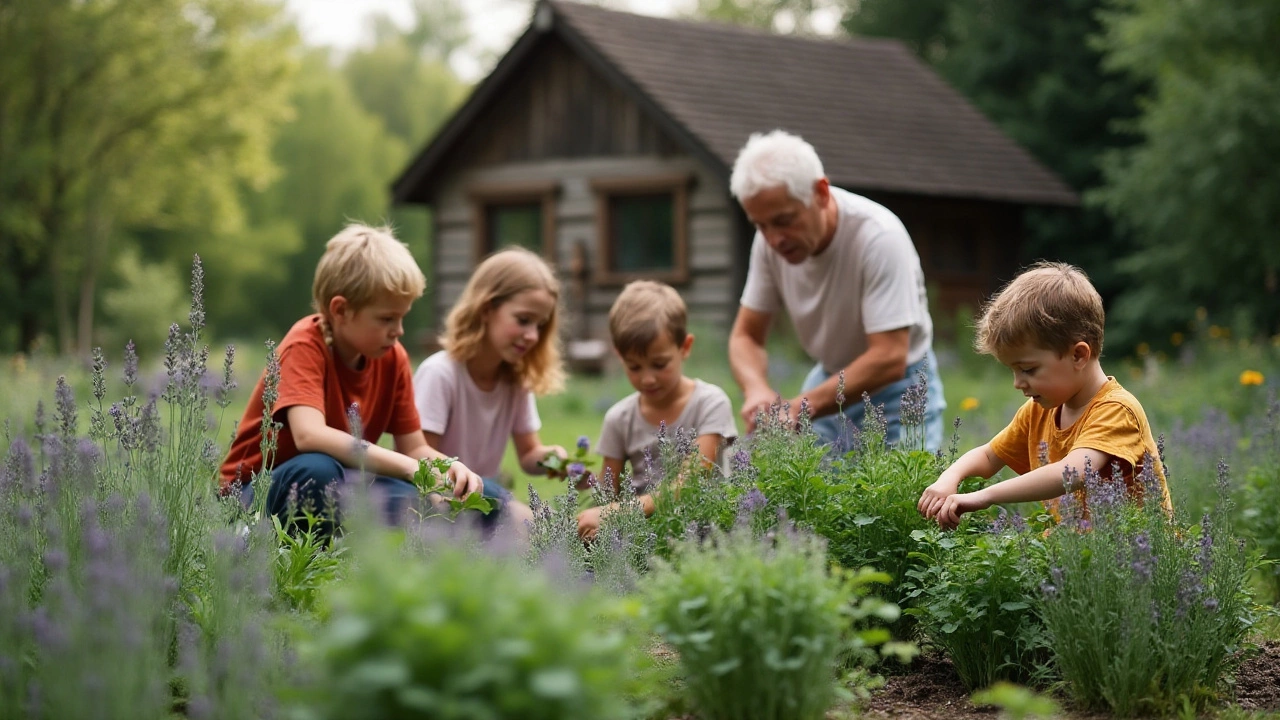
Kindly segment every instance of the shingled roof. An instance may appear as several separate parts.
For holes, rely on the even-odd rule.
[[[801,135],[815,146],[834,185],[856,190],[905,193],[1049,205],[1076,205],[1079,199],[1071,189],[1000,130],[899,41],[879,39],[818,39],[779,35],[718,23],[680,21],[612,11],[565,0],[540,0],[529,29],[394,186],[396,200],[408,200],[418,179],[425,177],[501,83],[537,44],[538,34],[555,33],[632,94],[697,155],[717,165],[726,176],[742,144],[752,132],[781,128]]]

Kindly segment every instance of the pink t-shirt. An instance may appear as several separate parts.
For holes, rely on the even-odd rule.
[[[508,439],[513,435],[537,431],[541,427],[533,393],[510,382],[501,382],[491,391],[481,390],[474,382],[463,363],[457,361],[442,350],[423,361],[413,376],[414,395],[423,431],[441,435],[438,450],[446,455],[456,457],[472,471],[483,477],[492,478],[498,474]]]

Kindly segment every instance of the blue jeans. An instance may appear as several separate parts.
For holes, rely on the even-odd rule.
[[[279,518],[283,525],[290,520],[291,509],[308,508],[318,516],[326,516],[321,525],[322,532],[332,532],[337,490],[345,483],[360,476],[359,471],[347,468],[335,458],[323,453],[302,453],[274,468],[266,504],[266,510]],[[374,492],[380,499],[385,519],[392,524],[399,523],[408,510],[419,506],[420,492],[412,482],[387,476],[374,476],[371,482]],[[481,525],[487,528],[495,524],[500,516],[502,502],[511,498],[510,492],[495,482],[485,478],[483,496],[497,501],[494,510],[481,518]],[[241,498],[248,504],[252,502],[252,486],[246,485]]]
[[[923,424],[925,448],[934,453],[942,447],[943,429],[942,414],[946,407],[942,385],[933,351],[929,350],[924,358],[908,366],[904,377],[877,391],[870,399],[873,405],[882,406],[886,423],[885,440],[888,445],[895,445],[902,440],[901,405],[903,391],[916,382],[916,375],[923,370],[927,381],[926,410]],[[862,428],[866,407],[859,397],[853,402],[844,406],[843,415],[849,421],[843,424],[835,413],[812,421],[813,431],[827,444],[846,449],[850,442],[848,427]],[[832,376],[818,363],[808,374],[803,383],[801,393],[813,389]]]

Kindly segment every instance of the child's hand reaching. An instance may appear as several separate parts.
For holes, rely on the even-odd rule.
[[[483,492],[483,480],[476,474],[459,461],[454,461],[449,467],[446,473],[446,477],[453,488],[453,493],[455,497],[462,499],[476,492]]]
[[[917,505],[918,512],[926,518],[933,519],[948,497],[955,494],[958,490],[959,483],[952,480],[944,475],[928,487],[922,494]]]
[[[568,452],[563,446],[557,445],[553,445],[545,447],[544,459],[538,463],[545,468],[548,477],[557,478],[562,478],[566,477],[566,472],[568,456]]]
[[[987,499],[984,489],[970,493],[956,494],[950,495],[944,499],[933,517],[941,528],[948,530],[954,529],[958,526],[962,514],[985,509],[994,504]]]

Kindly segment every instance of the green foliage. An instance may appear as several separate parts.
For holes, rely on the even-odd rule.
[[[958,533],[944,534],[936,530],[913,532],[921,550],[911,553],[921,566],[907,571],[906,600],[912,606],[905,611],[919,619],[919,629],[951,658],[962,682],[972,691],[1003,681],[1042,683],[1051,655],[1047,635],[1035,601],[1041,579],[1046,576],[1045,553],[1039,527],[1023,529],[978,527],[971,521]]]
[[[1098,14],[1108,0],[1066,0],[1050,3],[1029,3],[1018,0],[983,0],[974,2],[861,0],[844,24],[851,34],[901,38],[988,117],[1077,191],[1086,191],[1103,183],[1098,164],[1103,153],[1133,144],[1134,138],[1114,132],[1115,125],[1138,115],[1137,98],[1143,82],[1101,65],[1102,52],[1091,39],[1100,31]],[[1100,208],[1090,206],[1078,211],[1031,209],[1026,212],[1027,240],[1017,261],[1047,258],[1072,262],[1085,268],[1104,297],[1111,298],[1128,291],[1134,280],[1116,270],[1115,258],[1127,254],[1134,241],[1117,229]],[[1121,347],[1121,337],[1112,337],[1109,326],[1108,347]],[[1125,339],[1123,347],[1131,347],[1137,340]]]
[[[1001,708],[1003,716],[1011,720],[1023,720],[1029,717],[1043,717],[1048,718],[1058,716],[1061,712],[1059,705],[1051,698],[1037,694],[1032,691],[1008,682],[1000,681],[986,689],[973,693],[971,700],[976,705],[993,705]]]
[[[1116,0],[1104,15],[1100,46],[1105,52],[1105,66],[1150,84],[1139,120],[1130,126],[1142,144],[1109,155],[1104,166],[1107,183],[1093,198],[1140,237],[1140,249],[1122,267],[1136,283],[1111,313],[1117,325],[1155,327],[1166,333],[1180,328],[1195,308],[1203,305],[1220,324],[1233,325],[1245,336],[1280,333],[1280,245],[1274,241],[1280,210],[1269,198],[1280,196],[1280,172],[1271,160],[1280,153],[1280,61],[1273,49],[1280,43],[1280,6],[1243,0],[1205,3],[1169,3],[1158,0]]]
[[[853,621],[875,616],[890,620],[897,617],[897,608],[869,595],[871,583],[884,581],[883,575],[829,570],[821,541],[788,528],[762,540],[741,529],[726,534],[714,531],[704,543],[693,538],[678,545],[672,563],[660,562],[646,583],[646,601],[658,633],[678,651],[688,691],[701,717],[711,720],[767,718],[805,720],[823,717],[835,696],[835,662],[846,645],[846,635]],[[862,638],[865,647],[887,640],[886,633],[867,630]]]
[[[651,530],[642,505],[629,482],[624,480],[616,490],[611,483],[596,483],[592,489],[593,502],[598,507],[609,508],[602,513],[595,537],[588,547],[588,562],[595,582],[614,593],[623,594],[635,591],[641,575],[649,570],[649,561],[655,550],[657,535]]]
[[[4,253],[2,282],[18,301],[4,321],[17,325],[19,348],[29,349],[39,335],[56,329],[61,348],[88,351],[95,298],[102,270],[110,265],[111,240],[132,229],[189,225],[218,230],[234,226],[239,218],[235,200],[241,182],[264,182],[270,173],[268,154],[274,125],[288,112],[281,90],[288,77],[295,36],[277,3],[254,0],[127,0],[115,3],[67,3],[20,0],[6,4],[0,35],[0,72],[6,91],[0,94],[0,145],[0,246]]]
[[[1253,610],[1248,579],[1253,566],[1233,531],[1230,504],[1223,485],[1222,500],[1214,514],[1205,516],[1199,527],[1183,527],[1169,518],[1156,501],[1137,506],[1114,480],[1106,482],[1089,470],[1083,483],[1090,516],[1085,518],[1077,494],[1064,495],[1063,522],[1045,540],[1050,571],[1042,587],[1041,613],[1050,636],[1056,662],[1071,695],[1085,707],[1104,708],[1122,717],[1145,712],[1169,712],[1185,704],[1197,708],[1216,697],[1220,684],[1252,623]],[[1158,487],[1150,476],[1141,479],[1148,497],[1158,497]]]
[[[103,292],[103,308],[109,320],[109,330],[104,334],[110,346],[122,347],[131,340],[142,354],[149,355],[161,350],[167,337],[165,328],[174,308],[180,307],[184,292],[180,278],[168,264],[143,262],[136,250],[127,249],[118,256],[115,269],[117,285]]]
[[[454,494],[452,485],[446,475],[449,468],[458,458],[423,459],[419,461],[419,467],[412,480],[422,494],[428,496],[434,496],[435,502],[441,502],[448,507],[448,516],[451,520],[464,510],[476,510],[486,515],[493,510],[493,503],[478,492],[474,492],[463,499],[458,499]]]
[[[341,576],[347,547],[340,538],[324,531],[321,520],[308,510],[303,509],[300,516],[286,528],[275,514],[270,516],[276,547],[274,570],[274,595],[291,611],[314,612],[321,589]]]
[[[347,582],[329,588],[318,626],[302,643],[302,655],[315,663],[316,675],[307,718],[625,718],[628,705],[624,696],[634,661],[617,623],[622,609],[614,601],[582,593],[580,584],[526,568],[515,558],[503,558],[475,551],[457,538],[442,538],[420,554],[410,554],[400,547],[399,535],[363,526],[353,548],[354,566]]]
[[[1257,448],[1257,463],[1248,470],[1245,480],[1241,513],[1244,528],[1268,562],[1260,568],[1271,592],[1273,602],[1280,601],[1280,514],[1275,513],[1275,508],[1280,507],[1280,400],[1273,396],[1262,433],[1254,441],[1262,447]]]

